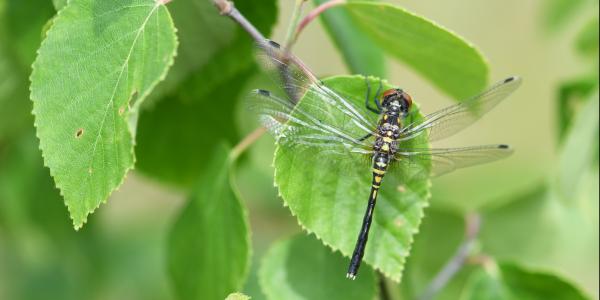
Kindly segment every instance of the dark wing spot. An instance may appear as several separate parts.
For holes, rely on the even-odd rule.
[[[258,88],[257,93],[263,96],[270,97],[271,95],[271,93],[270,92],[266,90],[259,89]]]
[[[510,77],[506,79],[505,78],[504,83],[508,83],[515,80],[515,77]]]
[[[268,40],[268,43],[272,46],[278,49],[281,47],[277,42],[270,40]]]
[[[510,149],[510,146],[505,144],[502,144],[497,147],[500,149]]]
[[[81,128],[77,130],[75,134],[76,139],[77,138],[80,138],[83,134],[84,133],[84,129],[82,128]]]

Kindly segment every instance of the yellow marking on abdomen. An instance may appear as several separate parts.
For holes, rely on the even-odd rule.
[[[374,189],[372,193],[372,198],[375,198],[377,195],[377,189]]]
[[[386,143],[391,143],[393,141],[392,138],[388,137],[383,137],[383,141]]]
[[[380,185],[375,185],[375,184],[371,186],[375,189],[379,189],[380,187]]]
[[[372,169],[373,173],[380,175],[384,175],[386,172],[387,171],[379,170],[374,168]]]
[[[389,144],[385,143],[382,147],[381,149],[386,152],[389,151]]]
[[[375,176],[374,179],[375,182],[379,184],[381,182],[382,178],[381,176]]]

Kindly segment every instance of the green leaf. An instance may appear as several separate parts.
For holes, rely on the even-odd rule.
[[[461,300],[537,300],[553,299],[558,300],[582,300],[591,299],[567,281],[555,275],[547,273],[530,271],[513,264],[504,263],[497,265],[491,263],[492,265],[480,270],[472,275],[462,295]]]
[[[599,42],[599,18],[596,14],[583,28],[578,35],[576,41],[576,49],[582,54],[598,60]]]
[[[16,0],[1,0],[0,5],[0,141],[21,133],[25,129],[29,129],[33,121],[31,114],[31,104],[29,100],[28,81],[27,77],[30,72],[30,67],[41,42],[41,29],[43,25],[54,12],[53,7],[43,0],[20,1]]]
[[[252,298],[244,294],[240,293],[231,293],[233,294],[229,294],[225,299],[226,300],[249,300]]]
[[[194,73],[202,69],[206,64],[210,63],[213,58],[221,50],[232,45],[236,36],[236,25],[227,18],[219,15],[216,9],[210,1],[200,0],[191,0],[189,1],[173,1],[169,5],[169,12],[171,13],[177,32],[179,43],[177,57],[165,80],[158,85],[155,92],[150,96],[149,105],[178,89],[178,86],[189,77]]]
[[[496,207],[489,207],[484,209],[483,216],[484,223],[480,235],[483,248],[483,252],[504,260],[513,260],[517,262],[527,261],[533,264],[540,258],[540,254],[555,248],[557,241],[553,239],[556,235],[558,225],[553,217],[549,213],[548,192],[545,185],[541,185],[530,190],[510,197],[510,202],[500,204]]]
[[[585,106],[580,110],[568,135],[565,141],[559,161],[558,184],[558,189],[560,194],[566,203],[570,203],[573,197],[577,192],[583,177],[592,166],[597,165],[599,124],[599,100],[598,89],[595,94],[587,100]]]
[[[14,58],[4,47],[6,40],[0,34],[0,141],[16,134],[27,126],[31,126],[31,119],[30,108],[31,104],[28,100],[27,85],[27,79],[21,71],[21,69],[14,62]]]
[[[46,0],[30,0],[26,1],[16,0],[6,0],[5,15],[0,17],[0,23],[5,23],[1,26],[6,26],[9,41],[7,45],[11,49],[20,65],[28,71],[31,64],[34,60],[36,55],[36,51],[39,47],[42,39],[42,29],[46,23],[56,13],[50,1]]]
[[[334,253],[320,243],[313,236],[298,235],[274,244],[269,250],[263,259],[259,275],[260,284],[267,298],[272,300],[283,299],[291,300],[310,299],[346,299],[369,300],[374,299],[376,293],[374,272],[366,268],[362,269],[361,276],[354,281],[346,279],[344,275],[347,267],[347,260],[338,253]]]
[[[52,0],[52,2],[56,10],[56,11],[60,11],[61,9],[67,5],[68,1],[69,0]]]
[[[180,85],[194,77],[204,80],[202,84],[195,82],[199,86],[209,85],[206,90],[211,90],[211,82],[218,82],[231,77],[231,72],[243,69],[253,62],[252,50],[251,48],[253,43],[248,35],[239,25],[228,18],[220,15],[211,1],[201,0],[190,0],[188,1],[173,1],[168,6],[176,26],[180,44],[176,61],[165,80],[158,85],[156,90],[150,97],[149,104],[153,103],[181,89]],[[277,17],[277,9],[275,0],[257,0],[253,1],[244,0],[235,2],[235,6],[259,31],[263,32],[265,36],[269,35]],[[211,65],[224,65],[225,74],[213,73]],[[237,54],[228,58],[221,52],[225,51]],[[205,75],[198,75],[199,71]],[[207,68],[211,72],[206,72]]]
[[[373,44],[366,35],[354,21],[350,16],[347,11],[338,9],[331,9],[322,14],[321,20],[330,37],[334,42],[337,48],[343,56],[347,66],[353,74],[371,75],[386,78],[386,63],[381,49]],[[314,0],[315,5],[319,5],[328,2],[325,0]]]
[[[590,3],[593,1],[587,0],[545,0],[543,8],[543,26],[550,31],[556,31],[564,27],[567,23],[573,19],[586,3]]]
[[[242,92],[240,88],[231,88],[230,81],[212,86],[213,90],[208,94],[199,98],[194,97],[193,92],[190,96],[184,91],[164,99],[142,114],[139,121],[140,129],[137,136],[136,155],[138,159],[137,169],[152,177],[181,186],[188,187],[193,186],[196,178],[207,166],[207,161],[212,160],[213,150],[215,146],[215,141],[222,140],[233,143],[238,139],[238,133],[231,121],[234,117],[236,100]],[[242,82],[246,80],[255,70],[246,70],[228,80]],[[219,107],[215,108],[215,102],[220,100]],[[207,113],[217,109],[221,112]]]
[[[85,223],[88,214],[94,211],[122,182],[127,172],[134,164],[133,146],[139,105],[165,75],[173,60],[177,43],[172,21],[165,6],[153,0],[110,1],[100,0],[79,0],[71,3],[60,12],[39,51],[31,77],[31,97],[34,103],[35,122],[44,160],[64,198],[75,227],[79,228]]]
[[[0,200],[0,225],[5,230],[14,234],[25,233],[35,225],[41,228],[54,239],[64,241],[60,238],[73,230],[65,232],[68,222],[65,217],[64,209],[60,202],[59,193],[54,187],[47,170],[43,166],[38,146],[38,142],[32,129],[25,131],[19,136],[3,142],[0,146]]]
[[[372,171],[368,156],[361,157],[356,154],[344,156],[330,156],[315,148],[298,149],[280,144],[276,150],[274,163],[276,168],[275,181],[286,204],[302,226],[310,232],[314,232],[324,243],[348,256],[352,254],[366,207],[372,180]],[[395,281],[399,281],[414,235],[417,231],[429,196],[429,180],[418,180],[400,181],[406,174],[395,175],[391,171],[385,178],[377,200],[369,241],[364,258],[366,262]],[[342,93],[358,108],[364,109],[366,87],[364,77],[360,76],[349,77],[341,76],[325,79],[328,86]],[[310,93],[302,99],[298,107],[319,118],[324,114],[318,105],[323,100],[315,100]],[[420,137],[405,144],[400,144],[400,148],[411,147],[423,147],[429,144],[425,137]],[[345,124],[343,115],[335,115],[337,119],[328,121],[341,125]],[[421,117],[416,104],[415,106],[414,121]],[[379,80],[371,78],[371,86],[379,85]],[[365,133],[355,132],[359,139]],[[374,114],[370,113],[366,116],[377,118]],[[384,88],[391,88],[385,81]],[[399,174],[403,170],[395,169]]]
[[[412,254],[408,260],[406,269],[401,283],[398,288],[404,299],[419,299],[433,279],[453,256],[463,241],[465,232],[465,228],[464,219],[459,214],[450,212],[441,208],[436,208],[434,202],[431,208],[427,208],[427,214],[425,218],[413,245]],[[453,300],[458,298],[471,271],[470,267],[466,266],[459,271],[435,297],[436,300]]]
[[[241,289],[248,271],[250,251],[250,243],[246,212],[232,186],[229,152],[229,148],[221,146],[217,148],[214,156],[199,179],[192,195],[183,211],[170,231],[168,257],[169,271],[176,294],[182,299],[224,299],[228,294]]]
[[[190,187],[211,158],[215,146],[214,141],[220,139],[233,143],[239,139],[235,119],[235,109],[237,101],[244,92],[249,90],[245,84],[256,71],[253,56],[253,42],[246,33],[230,20],[218,14],[210,1],[196,0],[192,1],[174,1],[174,18],[181,40],[181,46],[177,61],[162,90],[164,92],[158,102],[142,112],[138,131],[136,153],[138,159],[137,168],[148,176],[180,186]],[[236,1],[236,7],[259,27],[268,33],[276,18],[276,6],[274,0]],[[203,28],[197,23],[206,24]]]
[[[365,33],[370,36],[377,45],[418,72],[445,93],[460,100],[473,96],[485,88],[488,78],[488,65],[481,53],[471,44],[459,36],[427,19],[390,4],[383,3],[351,2],[345,6],[357,24],[362,25]]]
[[[557,100],[558,104],[557,114],[558,112],[559,140],[562,142],[571,128],[574,119],[586,100],[590,99],[594,91],[598,89],[598,74],[593,74],[578,78],[562,83],[559,89]]]
[[[596,290],[598,279],[598,258],[597,254],[598,234],[598,196],[598,173],[596,169],[595,175],[585,177],[587,194],[579,192],[571,197],[570,201],[581,202],[586,209],[582,211],[579,207],[566,206],[553,190],[556,183],[550,182],[548,187],[542,184],[528,192],[514,195],[507,198],[499,206],[486,208],[483,215],[484,222],[480,235],[482,252],[492,256],[499,260],[513,262],[538,269],[547,270],[573,278],[578,283],[586,287],[588,293]]]

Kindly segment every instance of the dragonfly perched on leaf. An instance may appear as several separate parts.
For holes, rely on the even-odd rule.
[[[258,45],[258,55],[262,65],[282,90],[281,97],[265,90],[254,90],[249,101],[249,108],[257,114],[261,122],[275,137],[278,144],[300,152],[306,149],[317,150],[319,154],[339,157],[339,161],[356,156],[364,157],[371,167],[372,177],[368,198],[367,206],[347,273],[348,278],[355,279],[364,254],[378,194],[386,173],[395,172],[404,181],[439,176],[457,169],[493,161],[507,157],[512,153],[512,149],[504,144],[454,148],[430,148],[429,143],[449,137],[474,123],[517,89],[521,82],[519,77],[510,77],[495,84],[479,95],[425,116],[414,116],[417,111],[410,95],[402,89],[394,88],[383,91],[381,82],[377,88],[372,88],[369,80],[365,77],[366,93],[364,107],[358,107],[342,92],[333,90],[318,79],[300,60],[283,50],[276,42],[266,41]]]

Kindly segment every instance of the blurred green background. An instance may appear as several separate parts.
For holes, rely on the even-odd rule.
[[[483,246],[502,258],[562,275],[598,300],[598,186],[597,159],[591,171],[586,170],[577,192],[558,199],[553,192],[560,179],[561,143],[558,138],[558,90],[562,83],[597,70],[597,56],[591,59],[578,55],[574,45],[577,35],[590,18],[597,15],[597,2],[581,4],[564,22],[552,21],[548,7],[559,0],[505,1],[450,0],[446,1],[391,1],[442,25],[475,44],[489,60],[492,82],[511,75],[523,76],[524,84],[515,94],[474,126],[439,146],[451,146],[506,143],[517,149],[509,160],[457,172],[434,181],[432,204],[427,210],[422,232],[418,238],[410,262],[418,270],[420,260],[429,261],[428,246],[455,244],[446,233],[451,228],[435,220],[446,220],[460,231],[462,214],[475,210],[484,212]],[[163,185],[136,172],[131,172],[124,183],[78,232],[73,231],[67,211],[42,162],[33,133],[33,127],[8,137],[0,135],[0,299],[172,299],[166,268],[166,235],[187,198],[185,191]],[[300,231],[295,220],[283,206],[273,185],[272,153],[274,148],[272,138],[265,136],[251,149],[247,159],[240,164],[236,178],[244,203],[249,207],[253,246],[252,270],[245,292],[255,299],[262,299],[256,276],[257,263],[272,242]],[[320,76],[349,73],[341,57],[319,22],[313,22],[295,47],[296,54]],[[408,68],[390,58],[388,80],[408,91],[427,114],[454,102]],[[20,34],[22,57],[10,63],[25,65],[33,59],[43,24],[32,24]],[[283,40],[294,1],[279,1],[279,17],[272,39]],[[253,130],[249,122],[242,104],[238,109],[240,129],[245,133]],[[11,109],[17,102],[13,99],[0,99],[0,110]],[[447,257],[453,253],[454,247],[439,247],[438,257]],[[418,282],[421,271],[417,270],[406,277]],[[265,79],[257,78],[246,86],[251,89]],[[28,101],[26,90],[18,93],[20,101]],[[0,88],[11,83],[6,76]],[[31,117],[24,115],[22,121],[31,123]],[[437,269],[443,260],[431,264]]]

